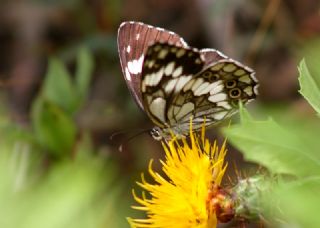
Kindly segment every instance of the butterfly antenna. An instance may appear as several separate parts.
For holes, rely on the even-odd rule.
[[[141,133],[139,132],[144,132],[148,130],[149,129],[125,129],[127,130],[122,130],[112,133],[109,137],[110,140],[114,140],[117,136],[126,134],[130,132],[137,132],[137,130],[139,135]]]
[[[130,141],[139,136],[145,133],[149,132],[150,129],[141,129],[139,132],[125,139],[121,142],[119,147],[118,148],[118,149],[121,153],[123,150],[124,145],[128,144]]]

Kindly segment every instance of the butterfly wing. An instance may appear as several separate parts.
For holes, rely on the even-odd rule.
[[[141,75],[144,58],[146,51],[150,45],[154,43],[159,41],[168,43],[173,44],[177,46],[186,47],[188,46],[184,40],[178,35],[172,32],[159,28],[144,24],[140,22],[124,22],[119,26],[117,41],[118,45],[118,49],[122,71],[126,81],[128,87],[136,102],[138,103],[139,107],[143,109],[140,86],[141,84]]]
[[[238,111],[239,101],[245,104],[256,98],[258,85],[254,75],[255,74],[253,70],[231,59],[223,59],[213,63],[197,74],[182,88],[180,92],[176,94],[175,98],[172,103],[173,105],[180,104],[176,109],[179,109],[179,112],[174,112],[175,106],[169,110],[168,115],[170,117],[175,117],[176,125],[175,125],[182,134],[188,133],[190,117],[193,117],[194,130],[200,129],[202,124],[205,120],[207,126],[215,124],[232,115]],[[184,108],[186,107],[191,107],[188,109]]]
[[[174,116],[168,114],[171,113],[171,108],[175,106],[174,102],[180,102],[176,100],[177,94],[181,93],[181,89],[203,68],[204,63],[199,52],[192,49],[179,47],[165,43],[157,43],[151,46],[150,46],[147,52],[143,66],[142,75],[141,88],[143,103],[146,112],[154,123],[161,128],[167,128],[176,124],[179,116],[174,115]]]
[[[228,59],[229,58],[222,53],[217,50],[213,49],[205,48],[207,49],[201,49],[200,52],[201,57],[204,61],[204,67],[206,67],[220,60],[224,59]]]
[[[233,60],[221,55],[213,50],[203,51],[198,51],[197,49],[183,48],[167,44],[158,43],[150,46],[147,52],[143,66],[141,87],[143,103],[146,111],[153,122],[163,129],[172,129],[176,132],[184,135],[188,133],[190,117],[192,116],[195,130],[200,127],[205,118],[207,126],[216,123],[236,112],[239,100],[245,103],[250,100],[255,98],[256,94],[256,81],[252,70]]]

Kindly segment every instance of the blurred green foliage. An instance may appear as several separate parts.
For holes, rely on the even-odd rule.
[[[262,198],[267,204],[265,208],[275,207],[274,212],[279,213],[270,215],[269,220],[277,227],[305,227],[312,228],[320,227],[320,218],[318,215],[318,210],[320,203],[320,199],[318,195],[320,191],[320,155],[319,151],[320,145],[319,137],[320,133],[319,123],[319,119],[315,118],[298,118],[287,112],[282,112],[282,121],[276,121],[270,118],[264,121],[260,121],[256,120],[242,107],[240,111],[241,123],[223,130],[230,142],[241,150],[247,160],[255,162],[264,166],[273,174],[279,175],[279,179],[278,184],[268,191],[261,191]],[[301,89],[300,93],[310,104],[319,116],[320,110],[320,69],[319,60],[320,58],[319,49],[313,49],[313,51],[307,52],[306,60],[302,60],[299,67],[300,76],[299,79]],[[310,63],[307,59],[311,59]]]
[[[117,178],[117,170],[110,158],[100,155],[93,146],[89,135],[79,129],[75,121],[76,114],[85,103],[93,68],[93,59],[88,49],[82,48],[79,52],[77,59],[77,65],[75,76],[71,77],[63,63],[53,57],[50,61],[47,74],[41,91],[33,103],[31,119],[31,127],[23,127],[11,122],[7,114],[3,110],[0,120],[0,200],[1,209],[0,227],[11,228],[61,228],[65,227],[72,228],[123,227],[126,222],[124,213],[118,204],[123,185]]]
[[[320,130],[310,127],[301,127],[302,123],[297,122],[290,126],[285,126],[278,123],[272,119],[261,121],[254,120],[249,114],[248,111],[242,108],[240,111],[241,124],[232,126],[224,130],[224,131],[230,142],[238,147],[243,152],[246,159],[250,161],[258,162],[268,168],[271,172],[276,173],[290,174],[300,176],[307,176],[311,173],[320,174],[320,156],[318,153],[318,149],[315,145],[319,143],[318,135],[320,134]],[[301,165],[303,164],[308,164],[308,166]]]
[[[319,105],[320,97],[320,83],[319,79],[316,78],[316,75],[311,75],[306,64],[305,60],[302,60],[300,64],[299,69],[300,75],[299,80],[301,88],[300,92],[310,104],[317,112],[318,113],[320,113],[320,103]]]
[[[58,156],[63,156],[71,151],[75,141],[77,133],[77,131],[74,120],[75,115],[79,110],[85,101],[93,68],[93,61],[92,57],[87,49],[81,48],[77,58],[77,67],[75,75],[73,79],[63,64],[58,59],[52,58],[49,61],[48,71],[41,92],[33,104],[31,117],[35,135],[38,142],[50,152]]]

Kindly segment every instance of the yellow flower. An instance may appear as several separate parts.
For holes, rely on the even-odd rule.
[[[153,227],[162,228],[166,227],[185,228],[193,227],[202,228],[206,227],[215,228],[217,223],[215,211],[211,204],[213,186],[219,186],[226,169],[226,165],[224,161],[226,151],[225,142],[220,150],[215,141],[212,146],[207,138],[205,140],[205,130],[203,126],[201,136],[197,133],[192,133],[192,124],[190,124],[190,143],[185,139],[178,140],[174,138],[166,143],[162,143],[166,156],[165,161],[160,161],[162,165],[162,169],[165,174],[165,178],[152,169],[152,159],[149,164],[149,172],[155,183],[148,183],[142,173],[142,181],[136,183],[150,194],[148,198],[144,191],[141,197],[138,197],[133,190],[134,199],[141,206],[133,206],[134,209],[141,210],[146,212],[147,218],[143,219],[129,219],[130,227],[143,228],[149,228]]]

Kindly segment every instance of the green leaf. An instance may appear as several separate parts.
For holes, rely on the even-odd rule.
[[[70,114],[74,113],[78,104],[76,93],[73,85],[72,84],[71,77],[65,68],[61,61],[55,58],[51,58],[49,61],[49,66],[48,71],[45,78],[43,89],[43,93],[44,97],[62,108]]]
[[[301,87],[299,91],[315,110],[319,115],[320,113],[320,84],[319,79],[320,81],[320,75],[312,75],[309,70],[304,59],[300,63],[298,70],[299,69],[300,74],[299,79],[300,87]]]
[[[73,145],[75,140],[76,134],[76,127],[74,122],[69,115],[68,115],[58,106],[50,101],[39,98],[34,102],[32,109],[32,120],[35,136],[40,144],[45,148],[49,149],[53,154],[61,156],[61,155],[70,154]]]
[[[88,91],[88,89],[90,82],[91,76],[93,69],[94,65],[93,58],[88,49],[86,48],[81,48],[78,55],[77,60],[77,68],[75,81],[77,90],[78,93],[81,98],[84,99]]]
[[[320,199],[318,194],[320,191],[320,176],[313,176],[302,179],[299,179],[290,183],[286,182],[282,182],[277,188],[273,189],[274,194],[272,195],[273,199],[268,202],[277,202],[277,207],[281,208],[283,218],[293,224],[299,224],[299,226],[293,226],[296,227],[301,227],[316,228],[320,227],[319,207],[320,203]],[[275,201],[274,199],[278,199]]]
[[[289,128],[287,129],[281,126],[271,119],[264,121],[254,121],[247,111],[240,109],[241,120],[241,124],[235,125],[224,129],[224,132],[230,142],[241,150],[247,160],[259,163],[265,166],[273,173],[283,173],[301,176],[309,175],[320,174],[320,157],[316,146],[312,145],[309,145],[309,140],[304,137],[304,128]],[[306,135],[310,135],[307,131]]]

